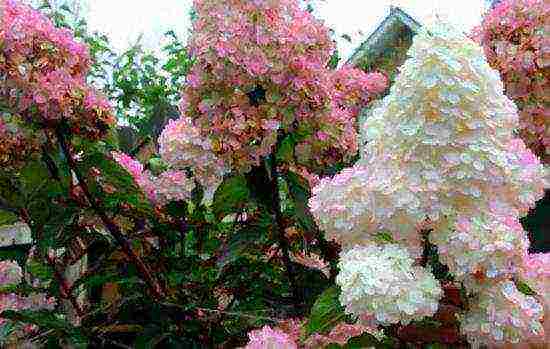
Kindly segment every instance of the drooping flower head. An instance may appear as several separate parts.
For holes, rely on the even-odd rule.
[[[363,249],[375,249],[372,244],[380,232],[389,232],[395,241],[415,255],[422,249],[417,228],[430,229],[429,240],[437,246],[440,259],[480,303],[472,302],[463,320],[463,331],[473,343],[475,338],[489,344],[514,341],[522,336],[540,335],[542,308],[535,298],[525,296],[516,289],[511,280],[522,273],[527,255],[528,240],[518,220],[544,195],[544,168],[537,158],[513,132],[519,127],[516,105],[504,95],[503,85],[497,72],[489,66],[480,47],[458,31],[443,23],[437,23],[421,30],[415,37],[407,60],[401,68],[389,95],[371,110],[364,126],[366,144],[362,158],[353,168],[345,170],[331,179],[324,179],[315,187],[309,204],[315,219],[330,237],[342,243],[347,251],[342,254],[340,284],[345,285],[341,303],[356,313],[378,310],[383,301],[373,301],[373,291],[361,293],[365,286],[378,279],[375,272],[363,277],[351,277],[363,273],[355,270],[360,264],[366,271],[383,262],[364,264],[360,262],[378,254],[357,252]],[[384,320],[399,321],[398,312],[387,311],[389,315],[378,315]],[[402,296],[408,298],[415,287],[410,287]],[[387,304],[390,309],[400,303]]]

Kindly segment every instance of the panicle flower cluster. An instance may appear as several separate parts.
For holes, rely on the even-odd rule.
[[[522,273],[520,273],[522,280],[526,282],[537,294],[539,299],[543,305],[544,309],[544,322],[543,322],[545,337],[533,338],[530,342],[539,343],[550,343],[550,253],[537,253],[535,254],[529,254],[524,260]]]
[[[360,165],[345,169],[332,178],[323,178],[318,185],[313,188],[309,206],[320,228],[326,232],[328,238],[338,241],[342,246],[344,250],[352,248],[357,245],[369,244],[374,241],[376,234],[381,231],[390,231],[394,240],[400,243],[407,244],[411,253],[416,257],[421,255],[421,239],[415,228],[415,219],[420,220],[423,216],[413,217],[408,216],[406,210],[414,206],[420,206],[419,199],[408,193],[404,183],[392,181],[392,175],[401,170],[397,168],[392,172],[382,168],[368,167]],[[404,192],[408,195],[400,197],[397,195]]]
[[[502,345],[506,343],[519,343],[527,338],[538,337],[542,336],[544,330],[540,322],[543,316],[543,307],[533,296],[527,296],[520,292],[512,281],[507,280],[494,283],[486,283],[477,294],[477,299],[461,321],[461,332],[466,335],[471,344],[494,345]]]
[[[22,279],[22,270],[20,266],[16,262],[10,261],[0,261],[0,288],[13,285],[16,285],[20,283]]]
[[[172,201],[186,200],[190,198],[195,185],[193,180],[186,175],[185,171],[169,170],[164,172],[158,176],[154,176],[149,170],[145,170],[142,164],[128,155],[120,152],[112,152],[112,156],[117,163],[128,171],[133,178],[135,183],[144,193],[151,202],[162,206]]]
[[[256,330],[249,332],[249,341],[245,348],[246,349],[296,349],[298,348],[296,344],[286,333],[282,331],[277,329],[273,329],[266,325],[262,329]]]
[[[544,193],[543,166],[520,140],[514,138],[513,131],[517,124],[516,106],[502,93],[502,84],[496,72],[489,67],[480,48],[474,42],[441,24],[417,35],[409,53],[411,57],[403,65],[390,94],[371,113],[364,126],[367,141],[362,160],[351,169],[347,169],[332,179],[323,180],[314,190],[314,195],[310,202],[312,212],[323,229],[345,245],[352,245],[359,241],[367,241],[381,229],[389,230],[398,242],[410,236],[412,241],[418,241],[415,226],[428,217],[436,240],[439,233],[454,234],[445,241],[461,240],[465,232],[449,232],[449,225],[454,226],[458,216],[471,217],[491,211],[492,206],[505,205],[516,218],[526,213]],[[498,219],[517,230],[507,217],[500,214]],[[441,242],[438,247],[446,249]]]
[[[336,280],[341,289],[340,302],[345,306],[346,312],[355,316],[364,318],[373,317],[378,324],[386,325],[400,322],[406,324],[413,320],[419,320],[426,316],[432,316],[437,310],[439,301],[442,295],[442,290],[438,282],[433,275],[420,266],[413,266],[414,261],[406,249],[396,244],[389,244],[378,246],[373,244],[364,246],[357,246],[341,254],[339,265],[340,271]]]
[[[314,190],[309,204],[315,219],[330,237],[340,242],[345,248],[372,243],[380,231],[389,231],[396,241],[417,257],[420,250],[418,227],[432,230],[428,239],[437,246],[441,259],[477,299],[484,299],[477,283],[506,282],[519,273],[527,256],[528,241],[519,221],[544,193],[544,168],[537,158],[513,132],[519,125],[516,105],[504,95],[502,81],[485,59],[481,47],[446,24],[437,23],[428,29],[424,28],[415,38],[409,53],[410,58],[402,66],[389,95],[370,112],[364,126],[366,145],[360,161],[350,169],[346,169],[331,179],[323,179]],[[343,297],[342,304],[357,308],[356,314],[375,305],[368,297],[356,304]],[[539,321],[537,314],[526,312],[533,317],[531,323]],[[506,334],[503,338],[508,341],[514,336]],[[520,332],[524,334],[538,335],[533,332]],[[495,299],[502,293],[493,293]],[[470,321],[468,314],[463,323]]]
[[[109,127],[115,121],[109,103],[92,88],[86,84],[85,78],[90,66],[90,56],[85,45],[75,41],[70,30],[57,28],[47,17],[31,7],[14,0],[0,0],[0,7],[0,99],[16,112],[22,115],[26,121],[35,123],[41,127],[56,127],[62,122],[66,122],[74,133],[94,139],[105,135]]]
[[[327,65],[334,47],[326,27],[309,13],[295,0],[268,1],[222,0],[194,0],[194,6],[197,16],[189,43],[190,51],[196,62],[187,78],[187,83],[182,92],[181,112],[183,116],[192,118],[202,137],[210,139],[212,151],[230,168],[244,173],[259,163],[262,157],[270,153],[280,131],[297,133],[296,157],[299,163],[318,170],[328,163],[350,158],[357,150],[357,143],[355,118],[359,109],[387,85],[385,77],[379,74],[369,75],[348,67],[338,71],[328,70]]]
[[[482,45],[489,64],[500,73],[505,86],[507,96],[514,100],[520,109],[520,135],[530,149],[543,159],[546,164],[550,161],[550,107],[548,103],[548,92],[550,88],[550,80],[548,76],[548,69],[550,65],[548,48],[550,44],[548,33],[550,22],[550,7],[546,0],[506,0],[501,2],[488,12],[483,19],[481,26],[474,31],[477,40]]]
[[[193,172],[194,177],[201,185],[204,189],[205,193],[205,200],[210,203],[217,188],[222,181],[224,174],[229,171],[223,160],[215,155],[212,149],[212,145],[210,140],[200,134],[200,130],[194,126],[192,118],[182,117],[177,120],[170,120],[160,136],[158,141],[159,145],[159,152],[163,160],[174,169],[189,170]]]
[[[194,181],[183,171],[169,170],[162,173],[157,177],[152,180],[156,189],[156,201],[165,204],[174,201],[185,201],[191,198],[191,194],[195,186]]]
[[[447,265],[454,273],[457,278],[464,279],[481,271],[488,277],[492,278],[511,275],[519,271],[528,252],[529,242],[527,234],[521,225],[517,214],[511,214],[514,210],[509,208],[505,211],[492,211],[492,206],[488,211],[480,212],[476,215],[472,216],[462,214],[452,218],[452,225],[430,236],[430,241],[440,247],[438,251],[441,262]]]

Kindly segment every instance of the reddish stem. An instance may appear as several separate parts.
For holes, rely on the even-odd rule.
[[[141,259],[133,250],[129,241],[124,235],[119,227],[112,219],[108,217],[106,213],[101,206],[97,204],[89,189],[87,184],[74,159],[65,138],[65,134],[59,128],[56,133],[59,143],[67,161],[69,167],[75,175],[81,188],[93,211],[98,215],[109,232],[114,238],[124,253],[129,259],[132,264],[136,267],[139,273],[148,286],[153,296],[157,301],[164,297],[164,292],[157,279],[153,276],[151,272]]]

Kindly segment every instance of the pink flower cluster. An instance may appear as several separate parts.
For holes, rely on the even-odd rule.
[[[88,85],[85,80],[90,64],[90,59],[86,46],[75,41],[70,30],[57,28],[46,16],[29,6],[13,0],[0,0],[0,17],[0,75],[2,83],[0,89],[0,98],[28,121],[34,122],[41,127],[56,127],[62,121],[67,122],[73,132],[94,139],[105,135],[114,118],[109,103]]]
[[[287,334],[282,331],[277,329],[273,329],[266,325],[261,329],[252,331],[248,333],[249,338],[249,342],[244,349],[296,349],[298,348],[296,344]]]
[[[550,88],[550,79],[548,75],[550,47],[550,39],[548,35],[548,30],[550,23],[550,6],[546,0],[504,0],[484,16],[481,26],[474,31],[477,40],[482,45],[489,64],[500,73],[506,89],[506,95],[516,102],[520,110],[520,116],[521,136],[531,150],[541,157],[547,164],[550,160],[550,108],[548,104],[548,92]]]
[[[309,204],[315,219],[330,237],[342,243],[345,252],[357,245],[379,243],[376,238],[380,232],[389,232],[394,240],[417,256],[421,249],[418,227],[432,230],[428,239],[438,247],[441,259],[474,298],[463,321],[463,331],[471,338],[478,338],[482,343],[490,344],[494,341],[512,341],[519,337],[539,337],[540,303],[534,298],[521,298],[518,291],[506,286],[513,300],[498,290],[520,274],[528,257],[528,240],[518,220],[543,196],[545,182],[543,165],[514,133],[518,125],[517,107],[503,94],[503,85],[497,72],[490,68],[479,46],[447,24],[437,23],[417,35],[409,52],[410,57],[401,68],[389,95],[372,110],[365,124],[366,145],[360,162],[330,179],[325,179],[315,188]],[[347,293],[354,294],[354,285],[358,290],[379,277],[375,272],[368,282],[366,277],[361,283],[349,279]],[[520,321],[499,322],[506,313],[519,315]],[[366,304],[352,304],[357,309],[378,306],[365,298]],[[346,269],[348,275],[366,271],[357,271],[353,262]]]
[[[149,171],[144,169],[141,163],[126,154],[118,152],[112,152],[112,156],[117,163],[128,171],[133,178],[136,184],[146,195],[151,202],[162,206],[172,201],[186,200],[190,198],[195,185],[192,179],[190,179],[184,171],[169,170],[164,172],[159,176],[155,176]]]
[[[360,335],[366,332],[373,333],[378,336],[378,332],[372,328],[359,324],[350,324],[343,322],[336,324],[329,333],[323,334],[315,333],[304,339],[302,335],[305,331],[306,321],[298,319],[288,319],[279,323],[277,327],[273,328],[266,326],[258,330],[254,330],[249,333],[250,343],[244,348],[248,349],[259,348],[257,349],[271,348],[292,348],[315,349],[325,348],[332,344],[338,344],[344,346],[352,338]]]
[[[187,78],[180,107],[182,115],[191,118],[202,136],[209,139],[214,153],[230,168],[245,173],[253,166],[258,165],[262,157],[270,154],[279,130],[297,133],[296,155],[298,163],[317,169],[327,164],[349,158],[357,151],[356,120],[357,111],[386,86],[386,78],[378,73],[369,75],[351,68],[333,71],[326,68],[334,46],[324,25],[299,5],[299,0],[270,1],[218,0],[194,0],[197,17],[188,46],[196,62]]]
[[[477,292],[475,301],[461,321],[461,331],[467,336],[470,343],[474,345],[502,345],[506,343],[519,343],[534,337],[542,337],[544,330],[541,321],[543,317],[543,307],[534,297],[523,295],[512,281],[502,281],[495,283],[487,283]]]
[[[194,126],[192,118],[182,117],[177,120],[171,120],[165,128],[159,138],[159,152],[163,160],[174,169],[185,170],[191,170],[196,180],[200,183],[204,190],[205,201],[210,203],[217,188],[222,181],[224,175],[227,171],[227,167],[223,161],[214,154],[210,140],[200,134],[200,130]]]

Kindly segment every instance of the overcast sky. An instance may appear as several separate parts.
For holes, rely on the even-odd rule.
[[[335,30],[338,36],[338,47],[343,57],[347,58],[356,47],[370,34],[389,12],[389,5],[399,6],[415,18],[422,21],[436,13],[449,19],[466,32],[478,23],[484,10],[486,1],[482,0],[321,0],[318,4],[317,16],[325,21],[327,25]],[[91,27],[107,33],[116,49],[122,50],[142,33],[144,34],[143,41],[150,48],[159,48],[159,41],[165,31],[173,28],[182,38],[186,37],[190,25],[188,13],[193,0],[87,0],[87,16]],[[351,44],[339,36],[347,33],[352,39]]]

